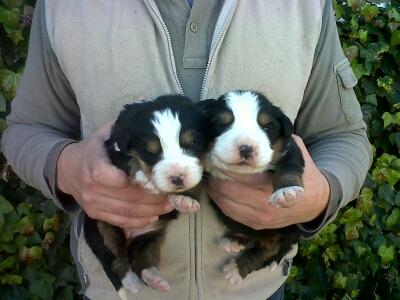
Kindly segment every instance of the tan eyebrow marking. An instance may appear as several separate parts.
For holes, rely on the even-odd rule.
[[[161,146],[158,140],[154,139],[150,139],[146,144],[146,150],[151,153],[156,154],[160,152],[161,148]]]
[[[260,125],[263,126],[264,126],[271,122],[271,118],[267,113],[263,112],[259,113],[257,120]]]
[[[233,114],[230,112],[224,111],[226,112],[222,112],[218,115],[221,122],[221,123],[226,125],[230,124],[233,120]]]

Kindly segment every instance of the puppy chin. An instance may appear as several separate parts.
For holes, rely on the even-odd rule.
[[[262,172],[269,168],[269,160],[267,163],[261,162],[245,162],[241,160],[237,159],[231,160],[233,161],[228,161],[221,159],[215,154],[211,154],[211,165],[221,170],[230,172],[238,174],[257,174]]]

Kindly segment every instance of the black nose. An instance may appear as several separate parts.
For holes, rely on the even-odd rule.
[[[182,187],[184,186],[182,176],[171,176],[170,179],[172,183],[173,184],[178,187]]]
[[[253,148],[251,146],[247,145],[240,145],[239,147],[239,151],[240,155],[243,159],[247,160],[251,158],[253,153]]]

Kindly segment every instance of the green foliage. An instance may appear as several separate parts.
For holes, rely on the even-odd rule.
[[[359,82],[355,90],[362,107],[364,118],[369,127],[368,135],[374,147],[374,162],[364,186],[356,201],[342,210],[334,223],[330,224],[312,240],[302,242],[288,281],[286,299],[396,299],[400,293],[399,259],[400,239],[400,193],[398,189],[400,177],[400,77],[400,6],[397,0],[386,7],[379,7],[364,0],[348,0],[344,1],[333,1],[344,51],[349,60]],[[68,248],[68,235],[69,219],[39,193],[28,187],[15,176],[1,155],[0,208],[0,299],[72,299],[77,296],[78,286],[75,272]],[[0,133],[5,129],[5,117],[20,81],[27,52],[27,45],[33,2],[26,0],[1,0],[0,8]]]
[[[38,192],[28,187],[12,173],[3,156],[0,157],[1,174],[0,187],[0,299],[44,299],[71,299],[78,295],[79,285],[69,249],[68,244],[69,218],[58,210],[51,201],[47,200]],[[12,0],[1,0],[0,6],[0,133],[5,129],[5,116],[10,108],[10,102],[14,97],[21,78],[27,53],[27,45],[34,1]]]
[[[355,90],[362,107],[364,118],[369,128],[368,133],[374,148],[374,162],[363,188],[356,201],[341,210],[336,220],[328,226],[313,239],[302,242],[287,287],[286,299],[400,299],[400,279],[399,275],[400,263],[400,194],[399,190],[400,172],[399,150],[400,146],[400,30],[400,5],[398,1],[394,1],[386,7],[380,7],[362,0],[348,0],[346,1],[333,1],[336,10],[339,32],[345,54],[348,58],[359,82]]]

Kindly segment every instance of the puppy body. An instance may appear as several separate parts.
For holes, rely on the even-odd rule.
[[[138,183],[152,193],[168,193],[170,202],[174,208],[184,212],[197,212],[200,204],[192,198],[202,177],[203,169],[201,161],[205,150],[204,126],[203,117],[199,110],[188,98],[179,95],[159,96],[153,101],[126,105],[113,126],[110,137],[105,143],[106,150],[113,164],[127,173],[133,182]],[[103,265],[105,271],[122,298],[128,289],[132,294],[141,291],[141,280],[151,287],[165,292],[170,288],[167,280],[162,277],[158,269],[160,258],[160,250],[167,223],[177,217],[177,210],[160,216],[159,221],[144,228],[125,232],[118,227],[85,216],[85,240]]]
[[[273,177],[273,193],[270,199],[265,200],[275,207],[289,207],[302,199],[304,191],[302,178],[304,162],[301,152],[291,136],[293,132],[293,126],[291,122],[278,107],[274,106],[266,97],[258,92],[238,90],[226,94],[217,99],[208,99],[201,103],[203,113],[207,119],[208,127],[208,134],[211,140],[210,149],[206,157],[205,170],[212,175],[230,181],[229,173],[244,174],[255,174],[263,172],[271,172]],[[228,252],[239,252],[238,256],[224,267],[225,277],[232,283],[238,283],[251,272],[267,266],[274,267],[299,239],[301,233],[295,225],[279,229],[256,230],[239,223],[224,215],[220,209],[211,201],[212,205],[227,228],[226,234],[220,242],[220,246]]]

